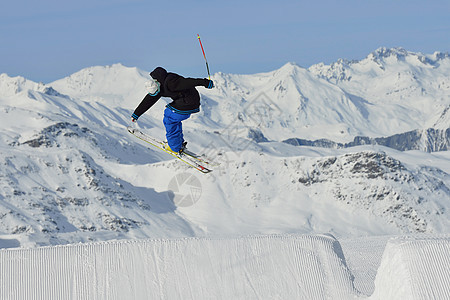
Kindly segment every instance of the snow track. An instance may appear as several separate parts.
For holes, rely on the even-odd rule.
[[[193,238],[106,242],[28,249],[10,249],[0,251],[0,299],[351,299],[367,297],[353,287],[354,276],[347,266],[340,243],[332,236],[322,235],[270,235],[235,238]],[[450,238],[393,238],[387,244],[375,283],[376,287],[372,297],[376,299],[444,299],[450,295],[448,286],[450,261]]]
[[[0,299],[203,299],[261,299],[265,298],[292,299],[318,299],[335,298],[344,299],[356,294],[352,284],[351,275],[345,264],[339,243],[333,238],[328,236],[258,236],[223,239],[194,238],[167,240],[147,240],[131,242],[108,242],[28,249],[0,250],[1,271],[0,276],[1,287]]]
[[[445,238],[397,238],[389,241],[384,252],[382,262],[375,281],[375,292],[372,298],[377,299],[450,299],[450,237]]]

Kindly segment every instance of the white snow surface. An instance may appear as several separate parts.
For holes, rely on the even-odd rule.
[[[450,293],[450,257],[450,240],[448,238],[437,238],[433,237],[425,238],[405,238],[401,237],[389,241],[384,252],[381,265],[379,269],[375,282],[375,292],[371,297],[375,299],[445,299],[449,297]]]
[[[10,280],[18,266],[23,254],[55,261],[55,267],[74,264],[67,253],[93,253],[97,260],[102,252],[108,257],[134,251],[129,263],[162,284],[164,273],[154,273],[135,262],[166,259],[164,254],[152,252],[145,260],[137,249],[159,249],[176,252],[185,249],[193,253],[203,253],[203,259],[172,256],[181,272],[194,272],[186,266],[198,264],[205,272],[200,279],[227,285],[227,290],[217,290],[219,297],[264,298],[265,294],[277,296],[279,277],[292,284],[296,281],[275,267],[284,254],[292,276],[302,276],[303,260],[311,257],[291,250],[308,248],[326,272],[310,274],[321,278],[322,286],[294,285],[292,295],[318,289],[312,298],[326,298],[338,288],[344,298],[372,296],[379,299],[398,293],[418,299],[449,293],[438,284],[449,273],[439,271],[432,263],[448,253],[447,235],[450,227],[450,152],[397,151],[383,146],[369,145],[343,149],[292,146],[281,141],[289,138],[320,139],[348,142],[358,135],[378,137],[431,128],[446,130],[450,128],[450,56],[442,53],[422,54],[399,49],[380,48],[361,61],[340,60],[329,66],[319,64],[306,69],[292,63],[272,72],[251,75],[213,74],[216,88],[209,90],[199,87],[202,98],[202,111],[183,123],[189,150],[206,154],[222,164],[209,175],[201,174],[131,136],[126,130],[132,112],[145,95],[145,83],[149,78],[148,72],[120,65],[91,67],[49,84],[36,83],[23,78],[0,74],[0,240],[3,279]],[[139,119],[139,127],[152,136],[163,138],[162,112],[167,99],[163,99]],[[52,291],[58,296],[85,286],[86,293],[97,287],[85,277],[91,260],[79,277],[70,277],[62,289]],[[421,245],[430,245],[424,265],[419,267],[410,264],[411,255],[396,236],[406,236],[414,252]],[[433,282],[423,295],[407,286],[399,291],[399,286],[406,281],[420,286],[420,280],[408,274],[411,270],[428,274]],[[166,293],[192,290],[208,298],[216,295],[186,279],[171,290]],[[24,293],[39,299],[39,289],[34,288],[39,273],[30,273]],[[117,276],[133,277],[131,269],[114,272],[121,265],[97,271],[110,278]],[[251,257],[267,250],[260,264],[272,275],[262,276]],[[235,271],[237,276],[220,277],[221,263]],[[102,287],[107,296],[118,297],[123,292]],[[41,265],[38,272],[66,272]],[[339,283],[325,284],[333,276],[344,278]],[[401,272],[398,282],[388,279],[393,272]],[[226,256],[216,266],[211,257]],[[257,284],[254,295],[247,290],[252,283]],[[280,298],[290,298],[287,291],[280,291]],[[391,263],[399,266],[389,270]],[[317,235],[325,233],[336,237]]]
[[[379,248],[372,248],[361,253],[348,244],[346,251],[332,235],[266,235],[234,238],[203,238],[161,239],[94,243],[30,249],[0,250],[0,298],[5,299],[362,299],[367,297],[364,290],[373,288],[373,279],[363,273],[374,272],[373,267],[380,265],[380,260],[366,259],[359,269],[352,269],[345,259],[354,257],[358,253],[369,257],[379,255]],[[445,299],[450,293],[448,282],[450,278],[450,237],[414,238],[408,237],[384,239],[387,244],[375,282],[374,292],[369,299]],[[358,246],[366,241],[359,238]]]

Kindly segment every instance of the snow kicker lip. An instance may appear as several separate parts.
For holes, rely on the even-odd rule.
[[[19,249],[0,251],[0,276],[4,288],[0,289],[0,298],[16,299],[33,298],[48,298],[54,295],[62,299],[95,299],[99,298],[116,299],[123,299],[133,295],[137,298],[194,298],[198,299],[221,298],[270,298],[293,299],[323,299],[330,295],[337,299],[350,299],[359,294],[352,285],[352,276],[339,252],[339,242],[333,238],[324,236],[290,235],[258,235],[236,238],[192,238],[115,241],[30,249]],[[28,275],[23,278],[23,273],[17,270],[21,270]],[[93,280],[91,273],[96,275]]]

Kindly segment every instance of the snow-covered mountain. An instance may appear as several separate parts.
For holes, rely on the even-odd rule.
[[[307,233],[330,232],[338,236],[352,236],[409,233],[448,233],[450,200],[450,152],[400,151],[371,142],[355,147],[299,147],[283,142],[289,139],[326,140],[336,143],[350,143],[359,135],[372,141],[416,130],[435,130],[443,138],[437,142],[448,148],[407,148],[431,151],[448,149],[450,98],[450,59],[448,54],[423,55],[402,50],[381,48],[360,61],[341,60],[330,66],[316,65],[306,69],[290,63],[272,72],[250,75],[214,74],[215,89],[198,88],[202,96],[202,111],[183,124],[190,150],[206,153],[222,163],[211,175],[199,174],[162,153],[150,149],[125,131],[130,116],[145,94],[145,83],[149,78],[147,72],[119,65],[91,67],[49,84],[40,84],[18,77],[12,78],[5,74],[0,74],[0,185],[0,243],[27,246],[71,243],[81,241],[124,238],[167,237],[280,233]],[[139,119],[139,126],[151,135],[163,137],[162,110],[165,104],[164,99]]]
[[[385,135],[391,135],[415,129],[426,129],[432,127],[438,129],[448,129],[450,124],[445,117],[448,106],[450,86],[450,58],[448,53],[436,52],[430,55],[410,52],[402,48],[379,48],[364,59],[359,61],[350,61],[342,59],[330,65],[319,64],[309,67],[309,71],[326,80],[338,86],[350,94],[365,99],[364,103],[377,106],[375,125],[385,131]],[[386,118],[380,118],[381,116],[392,117],[392,123]],[[380,110],[385,110],[384,115]]]
[[[263,134],[269,139],[277,140],[291,138],[301,138],[313,140],[324,138],[337,142],[349,142],[356,136],[383,137],[419,129],[434,128],[444,130],[449,126],[447,113],[449,104],[450,75],[450,59],[448,54],[437,53],[430,55],[411,53],[403,49],[388,49],[380,48],[361,61],[351,61],[341,60],[330,66],[319,64],[306,69],[290,63],[273,72],[253,75],[240,75],[216,74],[215,79],[219,86],[218,90],[204,92],[218,101],[218,115],[227,110],[231,115],[235,111],[234,106],[243,106],[259,97],[262,92],[276,107],[273,111],[279,118],[265,120]],[[249,122],[253,110],[241,112],[247,126],[258,126],[258,122]],[[214,115],[215,120],[230,122],[230,116]]]
[[[134,108],[135,103],[130,99],[138,99],[145,95],[145,83],[149,78],[148,73],[136,68],[127,68],[120,64],[108,66],[97,66],[84,69],[69,76],[51,83],[50,85],[61,93],[90,102],[102,102],[111,107],[115,107]]]

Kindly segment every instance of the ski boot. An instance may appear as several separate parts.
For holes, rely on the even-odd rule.
[[[183,155],[184,152],[186,148],[187,142],[183,142],[181,148],[178,152],[173,151],[168,144],[168,142],[166,141],[164,141],[164,149],[165,149],[179,156]]]
[[[181,148],[179,152],[180,154],[184,152],[186,149],[187,143],[185,140],[182,144]]]

